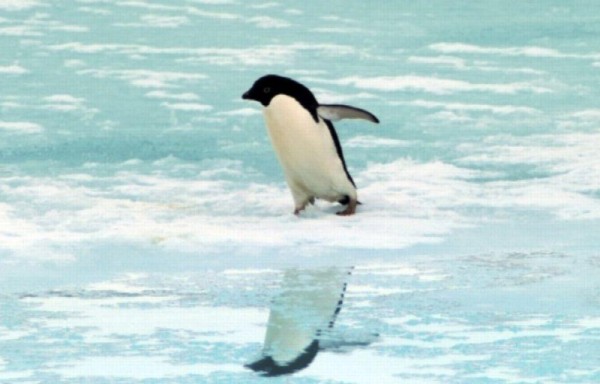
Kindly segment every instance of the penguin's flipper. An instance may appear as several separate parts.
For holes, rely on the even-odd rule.
[[[379,123],[379,119],[373,114],[363,109],[358,108],[346,105],[336,104],[321,104],[317,109],[318,115],[325,119],[332,121],[336,121],[344,119],[363,119],[375,123]]]
[[[312,363],[320,349],[320,340],[326,331],[332,328],[342,305],[348,276],[353,268],[329,268],[322,270],[286,270],[283,281],[283,290],[274,300],[270,313],[262,352],[259,358],[245,366],[266,376],[275,376],[293,373],[305,368]]]

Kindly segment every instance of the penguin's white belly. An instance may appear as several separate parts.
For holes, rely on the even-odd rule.
[[[331,201],[336,201],[347,195],[351,197],[356,196],[356,191],[346,174],[342,161],[337,153],[333,139],[325,122],[321,118],[317,124],[309,112],[300,105],[294,98],[284,95],[278,95],[272,99],[268,107],[263,110],[268,131],[275,151],[284,171],[287,182],[291,189],[295,199],[303,193],[305,198],[317,197]]]

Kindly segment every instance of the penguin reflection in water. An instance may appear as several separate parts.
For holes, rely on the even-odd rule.
[[[262,350],[246,367],[265,376],[277,376],[291,374],[306,368],[313,362],[320,351],[326,351],[342,353],[349,352],[354,348],[364,347],[377,340],[378,334],[354,329],[343,331],[335,331],[334,326],[343,304],[349,277],[353,268],[337,267],[331,267],[323,269],[289,269],[284,272],[281,289],[272,302]]]
[[[268,75],[258,79],[242,97],[260,102],[264,107],[263,111],[269,135],[279,161],[283,169],[287,183],[292,193],[295,205],[294,214],[299,214],[309,203],[313,204],[316,198],[339,203],[347,207],[337,215],[351,215],[355,213],[358,202],[355,184],[347,169],[340,143],[332,122],[343,119],[364,119],[377,124],[378,119],[368,111],[345,105],[333,105],[319,104],[311,91],[303,85],[289,78],[273,75]]]

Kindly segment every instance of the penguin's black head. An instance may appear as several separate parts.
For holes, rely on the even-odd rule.
[[[289,78],[271,74],[259,78],[247,92],[242,95],[242,99],[254,100],[260,102],[264,107],[268,106],[274,97],[281,94],[295,98],[298,102],[312,114],[316,114],[316,110],[318,106],[318,102],[312,93],[308,88],[296,81]]]

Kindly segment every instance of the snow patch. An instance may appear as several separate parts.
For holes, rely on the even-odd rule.
[[[4,130],[11,133],[24,134],[33,134],[42,132],[44,129],[42,126],[36,123],[28,122],[16,122],[0,121],[0,131]]]

